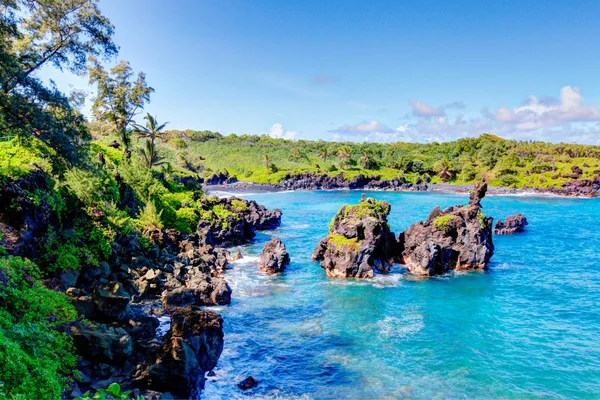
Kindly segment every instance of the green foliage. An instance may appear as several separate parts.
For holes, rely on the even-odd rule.
[[[162,219],[161,221],[162,209],[159,213],[153,201],[148,201],[136,221],[137,225],[142,229],[155,228],[161,229],[163,226]]]
[[[76,319],[76,311],[64,295],[47,289],[40,283],[41,273],[35,264],[19,257],[0,258],[0,283],[2,287],[0,294],[0,379],[4,384],[2,390],[7,397],[18,397],[42,399],[60,399],[70,377],[75,373],[76,357],[73,353],[71,340],[66,334],[55,329],[57,326]]]
[[[81,398],[77,398],[74,400],[93,400],[98,399],[121,400],[144,400],[142,395],[136,397],[131,394],[131,391],[121,391],[120,385],[116,383],[112,383],[105,389],[98,389],[92,396],[91,391],[86,392]]]
[[[465,163],[467,164],[464,164],[458,177],[459,180],[465,182],[470,182],[477,178],[477,171],[474,166],[470,163]]]
[[[138,198],[138,201],[145,202],[151,199],[155,199],[160,196],[168,192],[166,188],[157,180],[154,177],[150,171],[139,158],[132,156],[131,162],[123,163],[119,168],[119,173],[125,183],[130,186]]]
[[[11,141],[0,142],[0,179],[8,177],[16,179],[24,176],[31,172],[36,166],[49,173],[52,173],[52,163],[54,156],[55,158],[57,153],[39,140],[34,138],[27,140],[12,139]]]
[[[76,219],[75,228],[59,231],[52,227],[49,230],[42,247],[39,263],[47,272],[62,271],[69,269],[79,269],[85,265],[97,266],[100,261],[105,260],[110,256],[111,250],[110,244],[102,230],[88,220],[82,219]]]
[[[449,225],[450,221],[454,219],[455,215],[445,215],[437,217],[433,220],[433,225],[436,230],[446,231],[446,232],[450,229]]]
[[[132,130],[130,128],[133,122],[133,118],[140,112],[142,107],[150,100],[150,96],[155,90],[146,83],[145,74],[141,71],[134,79],[134,74],[129,62],[122,60],[109,71],[105,70],[102,64],[94,57],[90,57],[89,70],[89,80],[91,85],[95,85],[97,89],[96,96],[93,100],[92,110],[96,119],[110,125],[113,132],[119,136],[125,149],[129,149]]]
[[[186,233],[191,233],[195,231],[198,224],[200,218],[195,209],[190,207],[185,207],[177,210],[176,213],[176,220],[174,226],[174,228],[181,232]]]
[[[469,138],[443,143],[396,143],[390,144],[368,143],[343,143],[316,141],[275,139],[267,136],[237,135],[206,137],[201,141],[189,141],[184,155],[170,144],[177,137],[188,139],[186,132],[169,131],[169,141],[161,150],[168,161],[185,169],[207,175],[226,169],[241,180],[263,183],[277,183],[290,174],[311,172],[324,173],[316,164],[324,165],[320,153],[324,147],[329,157],[334,155],[339,162],[337,166],[343,168],[343,175],[347,180],[361,174],[367,176],[378,176],[382,179],[393,179],[401,173],[408,182],[415,182],[416,178],[428,173],[432,178],[432,184],[444,181],[471,184],[483,177],[492,185],[503,185],[502,179],[508,179],[510,184],[519,187],[526,185],[537,187],[560,186],[569,179],[561,176],[570,173],[570,166],[575,164],[581,166],[585,163],[591,166],[598,164],[600,156],[600,146],[508,141],[492,135],[484,134],[477,138]],[[518,179],[502,178],[505,163],[510,163],[509,173]],[[583,178],[593,178],[595,167],[584,168]],[[527,173],[541,171],[539,176],[525,178]],[[334,176],[340,172],[331,170],[324,172]],[[277,170],[265,167],[272,164],[277,165]],[[189,161],[194,157],[198,157],[197,161]]]
[[[357,250],[360,245],[360,241],[356,238],[346,238],[345,236],[337,234],[329,234],[328,237],[328,242],[334,244],[338,250],[342,250],[343,247],[348,248],[353,250]]]
[[[81,202],[87,206],[98,204],[119,202],[119,193],[116,182],[113,177],[102,170],[97,171],[91,170],[86,170],[78,168],[73,168],[64,173],[64,181],[66,185],[70,190]]]
[[[487,223],[487,218],[485,214],[480,210],[479,209],[477,216],[480,222],[480,225],[482,229],[484,229]]]

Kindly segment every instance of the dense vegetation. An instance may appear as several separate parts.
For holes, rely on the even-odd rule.
[[[135,123],[154,90],[147,84],[143,73],[135,74],[127,61],[121,61],[108,70],[100,60],[112,61],[118,47],[112,40],[114,28],[92,0],[11,0],[0,2],[0,174],[2,211],[0,215],[0,398],[59,399],[79,375],[76,367],[77,359],[71,338],[66,334],[66,324],[80,318],[67,295],[44,287],[65,270],[95,267],[110,257],[112,241],[120,235],[136,235],[144,243],[144,232],[156,228],[175,228],[183,232],[193,232],[201,218],[225,225],[229,211],[201,204],[203,194],[193,172],[167,165],[159,147],[159,139],[165,126],[148,114],[143,124]],[[93,101],[94,125],[89,124],[78,109],[84,98],[80,91],[67,95],[40,80],[36,73],[46,65],[88,76],[95,89]],[[130,394],[112,385],[94,394],[86,393],[85,398],[130,398]],[[19,256],[12,254],[13,248],[1,246],[21,240],[19,229],[28,229],[27,245],[19,250]],[[92,141],[92,133],[97,128],[119,141],[111,146],[102,141]],[[27,224],[14,218],[31,218]],[[8,232],[13,236],[9,239],[1,232]]]
[[[153,92],[142,72],[135,73],[126,60],[109,67],[102,61],[113,62],[118,49],[112,39],[115,27],[100,13],[95,0],[12,0],[0,2],[0,180],[3,186],[22,183],[23,194],[7,206],[10,214],[17,215],[28,207],[45,212],[49,222],[31,250],[33,260],[14,255],[0,246],[0,398],[59,398],[77,376],[75,353],[70,339],[64,332],[65,324],[80,318],[66,296],[43,285],[62,271],[99,265],[111,255],[111,243],[120,235],[137,235],[143,243],[144,233],[155,228],[174,228],[182,232],[193,232],[201,219],[226,227],[228,218],[235,216],[229,209],[205,202],[198,178],[225,171],[241,180],[276,183],[288,174],[303,172],[342,174],[349,178],[361,174],[418,181],[469,183],[484,177],[492,184],[510,186],[556,186],[572,178],[577,165],[579,178],[591,178],[599,167],[600,147],[507,141],[491,135],[445,143],[419,144],[399,143],[388,145],[282,140],[265,136],[227,135],[206,131],[170,131],[155,116],[140,117]],[[87,121],[78,109],[84,97],[78,92],[67,95],[37,78],[37,72],[47,64],[87,76],[95,91],[92,105],[93,121]],[[130,394],[113,385],[93,398],[128,398]],[[41,181],[27,181],[32,176],[41,177]],[[246,203],[232,204],[241,210]]]
[[[492,185],[522,187],[526,185],[532,187],[558,186],[574,178],[572,167],[576,166],[582,169],[579,179],[590,178],[597,174],[600,155],[600,146],[530,142],[507,140],[488,134],[483,134],[477,138],[466,138],[451,142],[422,144],[418,143],[343,143],[299,140],[293,141],[262,136],[230,134],[226,137],[214,132],[184,131],[167,131],[168,157],[173,164],[185,168],[191,166],[205,176],[225,170],[243,180],[265,183],[276,183],[289,173],[312,172],[334,175],[342,173],[349,178],[361,174],[368,176],[379,176],[383,179],[403,178],[414,183],[418,178],[434,182],[471,183],[484,178]]]

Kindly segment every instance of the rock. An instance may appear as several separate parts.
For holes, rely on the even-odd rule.
[[[275,187],[285,190],[303,190],[326,189],[381,189],[404,190],[416,191],[427,190],[428,186],[420,183],[415,185],[404,182],[397,178],[390,180],[381,180],[380,177],[367,177],[361,174],[348,180],[341,173],[335,176],[331,176],[326,174],[306,173],[292,175],[288,173]]]
[[[273,237],[270,241],[266,243],[259,257],[259,263],[260,269],[264,271],[268,274],[271,274],[283,272],[284,268],[290,261],[289,255],[283,242],[278,238]]]
[[[99,312],[104,319],[111,320],[121,320],[126,319],[130,311],[128,306],[130,301],[130,297],[121,284],[113,281],[106,284],[97,286],[94,290],[92,298]]]
[[[205,275],[203,275],[190,282],[188,287],[182,287],[169,292],[165,293],[162,299],[163,306],[170,312],[178,308],[190,305],[198,306],[217,305],[226,305],[230,303],[232,290],[223,278],[211,278]]]
[[[387,216],[391,209],[390,204],[384,201],[363,197],[358,205],[350,206],[346,205],[341,208],[333,219],[328,235],[318,244],[313,253],[313,259],[321,261],[321,265],[329,277],[344,277],[373,278],[375,269],[379,272],[388,272],[398,253],[397,242],[387,223]]]
[[[493,231],[497,234],[502,235],[517,233],[524,231],[524,227],[528,224],[527,220],[525,216],[519,213],[519,214],[509,216],[503,221],[497,221]]]
[[[197,397],[205,382],[205,374],[215,367],[223,349],[223,320],[218,314],[189,306],[177,309],[171,316],[171,326],[163,340],[163,345],[150,355],[142,367],[142,371],[137,379],[138,383],[152,390],[171,393],[177,398],[184,398]]]
[[[239,251],[238,251],[229,259],[232,261],[236,261],[242,259],[243,257],[242,253]]]
[[[78,354],[95,361],[119,365],[128,359],[131,355],[133,350],[131,337],[124,329],[110,327],[104,328],[100,325],[95,323],[86,324],[81,321],[77,321],[69,324],[67,333],[73,338],[73,342]]]
[[[438,207],[433,209],[425,222],[414,223],[399,236],[398,240],[403,243],[402,261],[411,273],[422,275],[437,275],[453,270],[485,269],[495,249],[492,240],[492,218],[487,218],[482,212],[480,201],[485,195],[487,188],[487,184],[480,185],[476,185],[470,196],[469,205],[465,206],[461,205],[450,207],[443,211]]]
[[[250,376],[245,379],[237,384],[238,387],[243,390],[248,390],[253,388],[258,385],[258,381],[257,381],[251,376]]]
[[[270,210],[258,204],[254,201],[250,201],[233,197],[221,199],[212,197],[204,197],[200,200],[203,209],[210,212],[213,208],[217,206],[226,211],[226,215],[221,217],[214,216],[210,221],[204,220],[200,220],[197,226],[197,231],[204,244],[211,245],[232,246],[246,243],[255,237],[257,230],[264,230],[276,228],[281,222],[282,211],[280,209]]]

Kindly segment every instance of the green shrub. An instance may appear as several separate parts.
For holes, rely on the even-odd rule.
[[[25,141],[20,141],[17,139],[5,142],[0,142],[0,178],[11,177],[15,179],[25,176],[33,170],[36,166],[49,173],[53,172],[52,164],[53,160],[59,161],[55,151],[40,141],[34,138],[31,138]]]
[[[87,206],[94,204],[117,202],[119,201],[119,191],[115,179],[102,171],[92,171],[76,168],[72,168],[64,174],[65,184],[70,190],[81,202]]]
[[[449,224],[451,220],[456,216],[453,215],[447,215],[443,216],[440,216],[435,218],[433,222],[433,225],[436,230],[447,231],[450,229]]]
[[[200,219],[199,215],[196,213],[195,209],[188,207],[184,207],[176,211],[176,219],[174,228],[183,233],[191,233],[195,231],[197,226]]]
[[[137,225],[142,229],[155,228],[161,229],[163,226],[162,219],[161,221],[162,209],[159,213],[153,201],[148,201],[136,221]]]
[[[61,271],[69,269],[79,269],[85,265],[97,266],[99,262],[108,258],[111,253],[111,248],[108,240],[101,229],[89,221],[77,218],[74,229],[70,229],[59,231],[54,228],[49,229],[46,239],[42,245],[42,250],[39,262],[46,272]]]
[[[76,311],[63,294],[46,289],[40,282],[41,272],[31,261],[17,257],[0,258],[0,275],[6,283],[0,294],[0,381],[4,383],[2,390],[7,397],[21,397],[29,399],[61,399],[70,377],[75,374],[76,359],[70,337],[54,328],[76,318]]]
[[[77,398],[74,400],[92,400],[99,399],[122,400],[141,400],[145,399],[141,395],[136,397],[131,394],[131,391],[127,391],[121,392],[121,388],[119,384],[115,383],[111,383],[106,389],[98,389],[94,395],[91,394],[91,391],[86,392],[81,398]]]

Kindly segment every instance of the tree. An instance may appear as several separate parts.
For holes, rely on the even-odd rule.
[[[145,144],[145,148],[140,148],[139,151],[140,154],[144,160],[147,167],[152,168],[153,166],[157,166],[167,164],[164,157],[159,152],[157,148],[152,144],[150,140],[147,140]]]
[[[47,87],[34,75],[43,65],[52,65],[60,69],[66,68],[80,74],[84,69],[85,61],[89,55],[102,56],[112,56],[118,51],[112,40],[113,28],[108,19],[101,15],[94,0],[14,0],[0,2],[0,135],[23,138],[34,135],[40,138],[70,161],[76,161],[82,144],[89,139],[83,116],[70,102],[68,98],[53,86]]]
[[[348,146],[346,145],[339,148],[337,154],[338,159],[342,165],[346,166],[350,163],[351,159],[352,149]]]
[[[164,157],[161,156],[156,146],[155,139],[163,134],[162,132],[168,123],[168,122],[159,125],[155,117],[148,113],[144,118],[146,121],[146,127],[138,124],[133,124],[133,132],[139,137],[146,138],[146,148],[139,149],[146,162],[149,169],[156,165],[164,164]]]
[[[364,168],[367,169],[371,169],[375,167],[375,162],[373,158],[373,155],[370,149],[366,148],[362,150],[361,155],[359,159],[359,165]]]
[[[305,156],[299,147],[295,147],[291,149],[290,157],[290,160],[295,161],[299,161],[303,158],[305,157]]]
[[[269,155],[265,153],[263,157],[263,163],[267,169],[268,171],[271,164],[271,159]]]
[[[128,61],[122,60],[109,71],[105,70],[95,57],[90,57],[89,82],[97,86],[97,94],[91,107],[96,119],[110,123],[114,132],[118,134],[124,146],[124,152],[129,149],[131,133],[130,127],[134,118],[141,110],[146,103],[150,101],[150,96],[155,90],[147,85],[144,72],[138,72],[136,79]]]
[[[434,168],[437,173],[437,176],[441,178],[442,180],[446,181],[450,179],[454,176],[452,169],[453,168],[451,162],[445,157],[436,162]]]
[[[11,34],[8,40],[10,47],[20,66],[18,74],[13,74],[2,89],[6,93],[16,90],[22,81],[44,65],[48,63],[59,69],[66,68],[74,73],[81,73],[86,71],[86,62],[89,56],[102,56],[109,57],[117,54],[118,49],[112,40],[114,29],[108,18],[100,13],[96,0],[14,0],[12,1],[3,1],[0,10],[5,19],[8,18]]]
[[[324,165],[325,171],[327,168],[327,162],[328,152],[326,147],[322,147],[319,152],[318,157],[322,159],[324,161]]]

